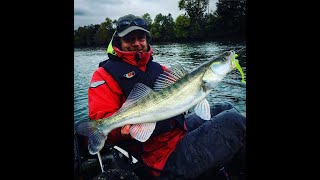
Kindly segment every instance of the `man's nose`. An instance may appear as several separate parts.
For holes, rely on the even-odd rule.
[[[137,37],[135,36],[132,40],[132,45],[139,45],[139,42]]]

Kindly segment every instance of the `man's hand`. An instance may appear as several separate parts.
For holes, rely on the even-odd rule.
[[[121,135],[124,137],[128,137],[132,138],[130,134],[130,129],[131,125],[129,124],[126,125],[121,128]]]

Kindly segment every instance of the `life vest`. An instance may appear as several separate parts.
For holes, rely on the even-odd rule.
[[[152,88],[154,83],[159,75],[163,73],[163,69],[161,65],[155,62],[151,61],[151,59],[150,59],[148,64],[147,65],[146,72],[144,72],[140,69],[137,67],[120,60],[109,59],[109,60],[105,62],[102,66],[114,79],[117,82],[121,89],[125,97],[127,98],[131,91],[135,83],[142,83],[146,85],[151,88]]]
[[[163,67],[158,63],[152,61],[152,55],[146,67],[146,72],[143,71],[137,67],[123,61],[119,57],[114,57],[100,63],[99,62],[99,66],[102,66],[113,78],[117,82],[123,93],[126,98],[128,97],[133,87],[137,83],[142,83],[146,85],[151,88],[153,88],[154,83],[159,75],[164,72]],[[183,114],[174,117],[169,119],[157,122],[156,128],[152,134],[151,137],[167,132],[171,131],[174,127],[178,126],[180,128],[184,128],[183,123],[184,125],[184,118]]]

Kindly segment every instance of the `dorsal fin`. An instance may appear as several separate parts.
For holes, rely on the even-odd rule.
[[[137,101],[142,98],[146,96],[153,91],[152,89],[145,85],[141,83],[136,83],[133,88],[129,95],[128,96],[125,102],[119,110],[120,112],[120,110],[129,106]]]
[[[188,74],[188,70],[187,72],[179,63],[176,63],[176,64],[160,75],[159,76],[154,84],[153,90],[158,91],[160,91],[165,88],[176,82],[177,80],[181,78],[187,74]]]

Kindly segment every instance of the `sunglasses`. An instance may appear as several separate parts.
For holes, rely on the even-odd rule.
[[[123,20],[118,22],[117,27],[117,32],[120,32],[127,28],[131,26],[137,26],[141,27],[145,29],[147,29],[147,25],[144,20],[145,19],[136,18],[138,19],[128,20]]]

